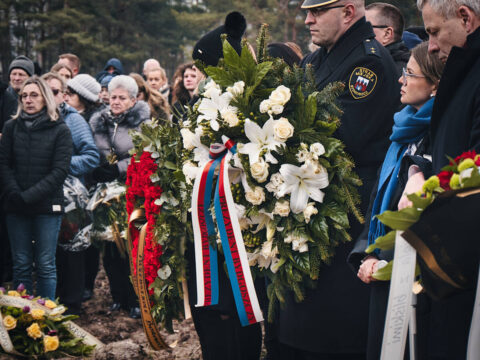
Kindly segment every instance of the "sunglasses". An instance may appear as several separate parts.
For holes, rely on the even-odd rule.
[[[57,96],[61,91],[58,89],[51,89],[54,96]]]
[[[390,26],[386,25],[372,25],[372,28],[387,28]]]

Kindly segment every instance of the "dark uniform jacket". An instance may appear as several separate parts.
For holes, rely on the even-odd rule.
[[[344,112],[341,125],[337,134],[338,138],[344,142],[356,165],[356,170],[364,184],[359,190],[362,199],[361,210],[365,214],[378,169],[382,163],[389,144],[389,137],[393,123],[393,115],[399,104],[399,86],[394,63],[388,51],[377,42],[370,23],[362,18],[343,35],[329,53],[321,49],[308,56],[302,61],[302,66],[313,64],[317,89],[322,89],[329,83],[336,81],[343,81],[346,87],[344,93],[338,98]],[[316,289],[307,293],[306,299],[301,303],[295,303],[293,298],[288,299],[286,308],[280,312],[279,325],[279,338],[281,342],[293,347],[316,353],[365,353],[367,338],[369,290],[349,269],[346,259],[353,246],[349,243],[338,247],[332,263],[321,270]],[[363,227],[352,219],[350,233],[354,240],[358,235]]]
[[[20,212],[16,209],[15,213],[25,215],[50,214],[61,214],[64,209],[63,183],[68,173],[73,148],[71,135],[67,126],[61,118],[52,122],[48,116],[41,116],[28,128],[22,118],[9,120],[5,125],[0,143],[0,175],[3,195],[5,200],[13,193],[20,193],[27,206]],[[11,209],[7,208],[6,213],[12,213]]]

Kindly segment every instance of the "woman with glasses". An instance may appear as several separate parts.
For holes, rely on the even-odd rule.
[[[54,299],[57,279],[55,257],[58,235],[64,209],[63,183],[69,171],[73,146],[70,131],[60,116],[51,90],[44,80],[34,76],[25,81],[21,88],[17,113],[13,118],[5,124],[3,134],[0,141],[0,178],[2,189],[2,197],[13,260],[13,276],[14,288],[23,283],[30,294],[34,294],[32,276],[34,266],[36,271],[37,296]]]
[[[390,146],[385,157],[376,185],[372,194],[367,219],[364,230],[357,240],[354,248],[349,257],[348,262],[357,271],[357,276],[365,283],[371,285],[371,289],[367,359],[378,360],[380,356],[390,283],[383,281],[376,281],[372,276],[377,269],[393,258],[393,251],[380,251],[372,255],[367,255],[364,250],[379,237],[384,235],[389,231],[375,216],[387,210],[396,210],[403,193],[409,177],[422,170],[426,171],[431,164],[426,153],[426,147],[425,141],[429,129],[434,99],[444,66],[435,54],[428,53],[428,43],[424,42],[413,49],[410,58],[399,79],[401,85],[401,102],[406,107],[394,115],[394,123]]]

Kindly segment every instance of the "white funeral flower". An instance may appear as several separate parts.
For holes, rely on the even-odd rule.
[[[284,240],[285,243],[291,243],[292,245],[292,250],[300,252],[304,252],[308,251],[308,246],[307,244],[308,240],[303,236],[299,234],[295,233],[290,233]]]
[[[270,181],[266,186],[267,191],[268,191],[275,194],[274,195],[278,198],[281,196],[277,196],[281,186],[284,182],[282,175],[279,173],[275,173],[270,177]]]
[[[310,157],[310,153],[306,150],[300,149],[296,155],[297,160],[302,163],[308,161]]]
[[[263,100],[260,104],[259,109],[261,113],[267,113],[270,109],[271,105],[268,99],[267,100]]]
[[[262,128],[257,124],[249,119],[246,119],[244,128],[245,130],[245,134],[250,141],[249,143],[243,145],[239,150],[240,153],[249,155],[250,166],[251,165],[259,161],[260,155],[266,149],[265,157],[265,161],[275,164],[279,161],[271,154],[271,150],[276,150],[277,147],[286,145],[276,140],[274,134],[274,119],[269,119]]]
[[[235,111],[236,109],[229,106],[229,104],[232,98],[231,94],[227,92],[222,94],[221,95],[213,91],[210,98],[203,98],[197,110],[202,114],[198,117],[197,121],[205,120],[209,121],[211,127],[214,131],[218,131],[220,126],[217,120],[218,113],[224,111],[229,110]]]
[[[305,220],[306,223],[309,223],[312,215],[314,215],[318,214],[318,210],[316,209],[315,204],[314,202],[310,202],[306,205],[308,206],[303,210],[303,213]]]
[[[325,153],[325,149],[323,145],[322,144],[317,142],[310,145],[310,152],[312,155],[313,159],[318,160],[319,157]]]
[[[262,188],[257,186],[255,189],[246,191],[245,196],[246,200],[250,202],[251,204],[255,205],[259,205],[265,201],[265,194]]]
[[[283,106],[290,100],[291,96],[291,92],[289,88],[283,85],[281,85],[275,89],[269,96],[269,100],[272,105],[279,105]]]
[[[183,164],[182,171],[186,178],[187,182],[187,183],[192,184],[192,182],[197,176],[199,172],[200,168],[196,166],[193,162],[189,161],[188,161]]]
[[[265,162],[266,161],[262,158],[257,162],[253,163],[250,167],[250,171],[252,176],[257,182],[261,183],[265,182],[268,177],[269,173],[268,171],[269,167],[269,164]]]
[[[276,115],[281,114],[283,112],[284,108],[282,105],[276,104],[272,104],[270,109],[269,113],[272,113]]]
[[[285,182],[281,187],[279,193],[280,197],[290,193],[290,203],[292,212],[296,214],[300,213],[307,207],[308,199],[311,198],[318,202],[323,202],[324,194],[320,189],[326,188],[329,184],[327,171],[324,168],[320,173],[316,173],[314,164],[307,162],[300,167],[290,164],[283,164],[280,169],[280,170]]]
[[[242,95],[244,91],[245,83],[242,81],[238,81],[237,83],[236,81],[232,87],[227,87],[226,91],[230,93],[234,96],[237,96]]]
[[[235,107],[229,106],[229,107],[221,111],[221,116],[226,123],[231,127],[237,126],[238,125],[240,120],[239,119],[237,115],[237,110]]]
[[[282,142],[286,142],[289,138],[293,136],[294,132],[294,128],[292,124],[290,124],[287,118],[281,117],[280,119],[276,120],[274,120],[274,135],[276,140]]]
[[[182,136],[183,142],[183,147],[187,150],[193,150],[196,146],[195,147],[196,139],[196,135],[188,129],[186,128],[182,128],[180,131]]]
[[[212,98],[212,95],[215,94],[218,96],[221,94],[221,89],[219,85],[214,82],[216,81],[210,80],[205,86],[204,88],[205,90],[203,94],[204,97],[208,98]]]
[[[275,207],[273,211],[273,213],[282,217],[286,217],[289,215],[290,211],[290,205],[288,200],[280,200],[275,203]]]

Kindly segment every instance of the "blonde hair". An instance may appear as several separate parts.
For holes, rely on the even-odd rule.
[[[54,79],[59,81],[61,85],[61,91],[64,92],[65,92],[67,87],[66,84],[66,83],[62,76],[55,72],[50,72],[41,76],[41,80],[42,79],[48,82],[49,80]]]
[[[23,110],[23,103],[21,99],[21,96],[26,86],[32,84],[37,85],[43,98],[45,102],[45,106],[47,109],[47,113],[52,121],[58,120],[60,116],[55,101],[54,96],[46,81],[35,75],[26,80],[23,84],[19,92],[19,102],[16,114],[13,117],[13,119],[19,119],[20,115]]]
[[[73,74],[72,70],[68,65],[56,63],[51,67],[50,72],[57,73],[62,69],[66,69],[70,74],[70,78],[73,78]]]
[[[156,67],[158,68],[154,68],[148,71],[146,74],[147,79],[148,79],[148,75],[152,72],[159,71],[161,75],[162,80],[163,80],[167,83],[168,83],[168,79],[165,72],[164,68],[160,67]]]

